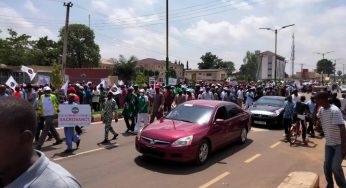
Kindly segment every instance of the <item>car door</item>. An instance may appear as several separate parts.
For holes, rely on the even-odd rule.
[[[227,125],[227,137],[229,141],[236,139],[239,137],[242,126],[241,111],[238,106],[234,105],[227,105],[226,108],[228,116]]]
[[[220,106],[216,111],[215,115],[214,116],[213,123],[211,129],[211,131],[209,135],[212,141],[213,147],[216,148],[220,147],[225,141],[226,137],[226,127],[227,112],[225,106]],[[216,123],[214,122],[218,119],[226,120],[222,123]]]

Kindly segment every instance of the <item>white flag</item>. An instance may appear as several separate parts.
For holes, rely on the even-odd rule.
[[[118,83],[118,85],[122,86],[123,84],[124,86],[124,82],[121,80],[119,80]]]
[[[103,88],[107,88],[107,84],[108,86],[106,79],[101,79],[100,85],[99,83],[96,88],[98,89],[96,90],[99,90],[101,83],[103,86]]]
[[[27,73],[30,78],[30,82],[31,81],[35,78],[36,74],[32,68],[24,66],[23,64],[21,67],[21,71]]]
[[[122,90],[117,87],[115,83],[110,90],[109,93],[110,91],[113,95],[117,95],[122,93]]]
[[[18,85],[14,78],[11,76],[10,76],[6,83],[6,85],[10,87],[11,89],[15,90],[15,87]]]
[[[61,90],[63,90],[66,96],[67,92],[68,86],[69,81],[67,80],[63,86],[62,85]]]

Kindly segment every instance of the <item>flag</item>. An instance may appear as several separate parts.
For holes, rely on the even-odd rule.
[[[101,79],[101,82],[102,83],[98,84],[96,88],[97,88],[98,91],[99,89],[101,84],[102,84],[104,88],[107,88],[108,84],[106,80],[107,79]]]
[[[122,90],[117,87],[116,84],[114,84],[109,91],[110,92],[114,95],[117,95],[122,93]]]
[[[36,74],[32,68],[24,66],[23,64],[21,67],[21,71],[27,73],[30,78],[30,82],[31,81],[35,78]]]
[[[11,76],[10,76],[6,83],[6,85],[10,87],[11,89],[15,90],[15,87],[18,85],[14,78]]]
[[[124,86],[124,82],[121,80],[119,80],[118,83],[118,85],[122,86],[123,84]]]
[[[63,86],[62,85],[61,90],[63,90],[66,96],[67,92],[68,86],[69,81],[67,80]]]

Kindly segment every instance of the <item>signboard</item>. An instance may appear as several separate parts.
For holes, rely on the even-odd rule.
[[[43,86],[48,85],[50,85],[50,77],[48,76],[42,75],[38,75],[38,84]]]
[[[156,79],[155,81],[155,77],[149,77],[149,84],[150,86],[155,85]]]
[[[91,109],[90,105],[72,105],[64,104],[59,106],[58,123],[59,127],[73,127],[77,125],[80,126],[87,126],[91,124]]]
[[[175,78],[169,78],[169,85],[173,86],[177,85],[177,79]]]

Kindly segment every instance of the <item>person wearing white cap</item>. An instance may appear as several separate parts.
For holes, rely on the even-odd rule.
[[[134,129],[134,133],[138,133],[139,130],[141,126],[141,122],[143,121],[145,126],[149,124],[149,117],[148,110],[149,102],[148,97],[143,93],[145,92],[144,89],[140,89],[139,92],[140,97],[139,95],[138,109],[137,122]]]
[[[53,94],[51,94],[51,88],[47,86],[45,87],[44,88],[44,95],[42,95],[40,100],[39,102],[39,106],[38,115],[42,116],[45,122],[44,127],[38,142],[36,149],[40,150],[43,144],[46,139],[48,132],[50,131],[56,141],[53,145],[57,145],[62,143],[62,141],[60,138],[60,136],[56,130],[53,124],[54,116],[58,115],[58,104],[57,97]]]

